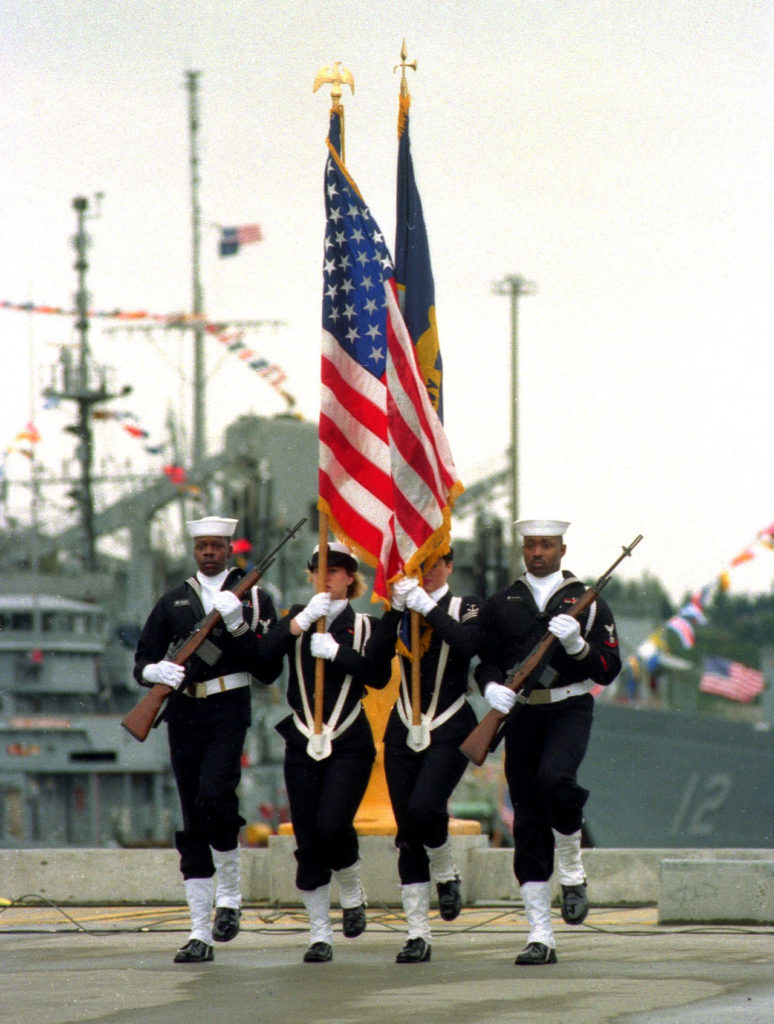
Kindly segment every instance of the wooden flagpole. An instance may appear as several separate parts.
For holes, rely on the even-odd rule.
[[[420,640],[420,617],[418,612],[411,610],[410,615],[411,682],[412,725],[417,728],[421,723],[421,682],[420,663],[421,659]],[[399,63],[394,67],[393,71],[401,67],[400,97],[410,102],[410,95],[408,91],[406,75],[406,68],[417,69],[417,60],[408,63],[405,39],[402,44]]]
[[[413,726],[418,727],[421,722],[421,684],[420,663],[421,659],[420,640],[420,614],[414,610],[410,611],[410,637],[412,658],[411,663],[411,688],[412,722]]]
[[[331,84],[332,110],[338,110],[340,122],[341,160],[345,162],[344,110],[341,100],[343,85],[349,85],[354,94],[354,80],[351,73],[337,61],[331,66],[323,66],[316,75],[313,86],[313,93],[323,84]],[[318,541],[318,577],[317,589],[320,593],[326,589],[328,539],[329,525],[327,513],[320,513]],[[322,732],[323,716],[325,660],[317,657],[315,667],[314,712],[314,734],[319,736]],[[318,633],[325,633],[325,618],[321,617],[317,622],[316,628]]]
[[[319,523],[317,592],[325,591],[327,576],[328,526],[328,513],[320,513]],[[325,660],[321,658],[315,658],[314,718],[314,735],[322,734],[323,713]],[[321,617],[317,620],[316,629],[318,633],[325,633],[326,624],[325,617]]]

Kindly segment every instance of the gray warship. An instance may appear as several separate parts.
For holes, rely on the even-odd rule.
[[[129,557],[85,569],[77,556],[83,536],[83,522],[52,534],[6,534],[1,541],[5,571],[0,590],[0,846],[170,845],[178,819],[176,792],[169,768],[164,729],[154,729],[142,745],[120,728],[120,720],[141,695],[131,673],[134,647],[139,628],[158,594],[191,570],[186,542],[154,549],[151,540],[154,519],[167,514],[182,526],[184,497],[168,478],[145,482],[92,515],[94,537],[129,534]],[[598,698],[591,744],[580,775],[592,793],[586,809],[586,842],[602,847],[768,847],[774,842],[774,746],[769,726],[774,717],[774,658],[762,657],[768,684],[761,703],[741,722],[698,712],[685,660],[674,658],[663,677],[659,708],[647,692],[625,695],[620,680]],[[301,515],[309,518],[299,534],[282,548],[264,580],[280,609],[303,597],[307,583],[302,568],[316,537],[317,428],[293,415],[240,417],[226,431],[222,451],[203,461],[195,481],[223,513],[237,517],[259,560]],[[254,722],[245,751],[242,796],[247,835],[260,839],[288,818],[281,773],[282,745],[272,726],[284,712],[283,682],[254,689]],[[508,582],[509,574],[504,544],[505,522],[492,517],[492,497],[502,483],[502,474],[472,484],[457,502],[455,532],[455,588],[484,597]],[[477,817],[496,839],[508,841],[500,749],[481,768],[470,767],[453,797],[451,811],[460,818]],[[654,629],[654,622],[618,614],[624,661]],[[31,570],[30,551],[38,561],[54,571]]]
[[[181,494],[166,477],[136,489],[93,515],[95,536],[129,532],[130,556],[89,571],[67,571],[82,528],[72,526],[58,534],[3,538],[4,572],[0,600],[0,846],[49,846],[170,845],[179,818],[163,727],[140,744],[120,728],[120,720],[141,695],[131,673],[134,645],[141,623],[159,592],[191,570],[182,538],[176,552],[151,546],[152,524],[156,516],[180,511]],[[660,708],[653,706],[647,693],[631,696],[617,683],[597,700],[591,743],[580,778],[591,791],[585,826],[587,844],[606,847],[768,847],[774,840],[771,794],[774,790],[774,748],[771,731],[774,660],[762,659],[768,683],[761,705],[742,722],[696,712],[694,691],[680,658],[664,676]],[[316,536],[317,426],[292,416],[238,418],[227,430],[223,450],[203,463],[198,481],[224,513],[238,518],[259,559],[300,515],[308,515],[307,525],[279,553],[264,581],[281,609],[301,598],[307,585],[302,567]],[[254,690],[254,723],[245,752],[242,798],[248,836],[264,837],[288,817],[281,772],[282,748],[273,728],[284,709],[283,684]],[[481,510],[480,495],[493,494],[497,479],[474,484],[458,501],[458,524],[472,516],[468,537],[455,537],[456,589],[486,596],[509,579],[502,543],[504,524]],[[495,838],[508,842],[500,750],[480,768],[470,768],[454,795],[450,811],[461,818],[477,817]],[[625,660],[656,623],[618,616]],[[31,572],[28,553],[32,548],[58,572]]]
[[[122,531],[131,537],[128,559],[113,559],[85,571],[79,557],[80,525],[49,534],[8,531],[1,543],[5,568],[0,593],[0,846],[170,846],[178,819],[177,794],[170,771],[164,728],[156,729],[140,744],[119,726],[122,716],[143,696],[132,675],[134,645],[145,616],[162,590],[191,571],[185,542],[155,550],[150,542],[154,517],[180,511],[180,490],[165,478],[128,493],[92,516],[95,538]],[[237,420],[227,431],[223,452],[206,460],[196,480],[220,511],[240,519],[241,537],[252,538],[256,562],[283,537],[288,526],[302,515],[310,516],[302,531],[281,549],[263,581],[281,608],[300,598],[307,585],[302,568],[317,534],[312,493],[316,479],[317,445],[316,426],[288,415],[270,419],[249,416]],[[281,688],[254,687],[254,725],[245,751],[242,797],[249,823],[271,831],[286,815],[281,785],[279,739],[274,739],[273,724],[283,711]],[[49,571],[29,567],[31,550]]]

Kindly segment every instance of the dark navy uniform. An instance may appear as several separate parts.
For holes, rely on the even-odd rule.
[[[401,691],[389,718],[385,733],[385,774],[397,825],[398,871],[403,885],[430,881],[427,848],[441,847],[448,838],[448,802],[467,765],[467,759],[459,752],[459,745],[476,725],[476,717],[466,698],[469,665],[479,646],[481,637],[478,599],[474,597],[454,597],[448,589],[421,621],[420,701],[422,714],[433,719],[426,722],[428,746],[416,751],[409,743],[411,716],[410,698],[412,663],[405,653],[401,654]],[[408,614],[390,610],[382,618],[379,629],[388,634],[393,645]],[[398,649],[405,651],[406,636]]]
[[[614,619],[607,604],[599,597],[580,618],[581,634],[587,643],[580,655],[570,656],[558,642],[527,705],[517,704],[505,722],[505,771],[514,809],[515,874],[520,883],[548,881],[553,871],[554,843],[552,829],[567,835],[582,829],[582,811],[589,793],[577,783],[577,772],[586,751],[593,717],[592,685],[609,685],[620,672],[621,662]],[[476,677],[483,689],[488,681],[504,683],[545,634],[549,620],[570,610],[587,588],[569,572],[562,571],[562,581],[552,594],[541,613],[524,576],[486,601],[482,613],[482,640]]]
[[[324,661],[323,722],[330,726],[330,754],[317,760],[307,752],[314,720],[315,660],[310,653],[311,630],[294,637],[289,624],[303,608],[295,605],[265,639],[271,657],[286,657],[288,666],[287,700],[293,712],[276,726],[286,743],[284,773],[296,843],[297,888],[308,892],[329,884],[332,872],[348,867],[358,861],[358,841],[353,821],[368,784],[376,752],[372,732],[361,702],[366,686],[381,690],[390,679],[390,663],[368,657],[368,642],[375,620],[366,614],[358,617],[348,602],[327,626],[327,631],[339,646],[334,661]]]
[[[183,830],[176,832],[176,845],[180,855],[183,878],[210,878],[215,872],[210,848],[226,851],[237,847],[240,827],[245,823],[239,812],[237,790],[241,774],[241,755],[250,718],[250,684],[253,676],[266,685],[274,682],[281,670],[281,660],[266,657],[262,636],[277,620],[271,596],[256,586],[242,599],[244,623],[233,636],[220,622],[208,637],[222,652],[212,667],[195,655],[187,662],[185,680],[180,690],[172,692],[165,706],[171,761],[181,803]],[[195,575],[163,595],[151,612],[141,632],[135,656],[134,676],[143,685],[150,685],[141,677],[145,666],[167,658],[170,646],[190,635],[205,614],[200,583]],[[231,569],[221,589],[231,589],[244,574],[238,569]]]

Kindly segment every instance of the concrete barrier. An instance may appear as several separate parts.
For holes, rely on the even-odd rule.
[[[146,903],[175,904],[185,900],[179,868],[179,854],[173,849],[34,848],[22,850],[0,850],[0,898],[17,900],[24,896],[36,896],[60,905],[141,905]]]
[[[21,850],[0,849],[0,900],[17,900],[25,896],[62,905],[111,905],[180,904],[184,895],[175,849],[134,849],[34,848]],[[594,848],[583,851],[591,902],[598,906],[624,906],[663,905],[665,914],[688,913],[691,899],[683,898],[681,911],[670,894],[677,869],[670,866],[662,871],[662,862],[690,863],[685,879],[705,870],[701,884],[710,879],[719,889],[739,892],[735,913],[744,911],[751,921],[749,886],[768,885],[766,865],[774,866],[774,850],[627,849],[623,850]],[[454,836],[452,840],[462,880],[465,901],[468,905],[520,900],[512,868],[513,850],[489,847],[485,836]],[[244,899],[248,902],[270,902],[285,906],[297,903],[293,837],[271,837],[269,848],[242,848],[241,859]],[[361,851],[364,883],[371,903],[399,904],[396,851],[390,836],[361,836]]]
[[[400,884],[397,871],[397,852],[394,845],[394,836],[382,835],[360,835],[359,840],[362,882],[370,904],[396,905],[400,903]],[[294,856],[295,840],[293,836],[277,835],[269,838],[269,901],[284,906],[299,904],[299,893],[295,886],[296,861]],[[463,902],[470,903],[475,901],[476,874],[472,857],[488,848],[488,838],[483,834],[471,835],[450,836],[456,866],[460,874]],[[331,899],[337,900],[335,882]]]
[[[583,859],[588,881],[591,902],[599,906],[639,906],[654,905],[659,902],[661,884],[660,865],[667,858],[705,863],[714,862],[761,860],[774,862],[774,850],[650,849],[615,849],[593,848],[583,850]],[[472,899],[481,903],[518,900],[520,896],[512,868],[513,850],[487,848],[473,850],[471,854],[471,883],[470,888]],[[558,900],[559,886],[555,876],[552,881],[553,898]]]
[[[774,859],[727,859],[707,860],[666,858],[660,862],[660,890],[658,904],[658,919],[660,923],[705,923],[774,924]]]

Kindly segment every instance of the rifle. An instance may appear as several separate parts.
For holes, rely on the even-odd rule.
[[[517,694],[517,700],[522,704],[526,704],[530,694],[539,681],[539,670],[546,664],[558,640],[547,630],[545,634],[516,669],[505,685]],[[482,765],[490,750],[494,749],[499,741],[501,727],[508,715],[492,708],[481,720],[459,748],[466,757],[476,765]],[[628,547],[624,546],[621,555],[596,582],[587,589],[568,614],[577,619],[592,605],[611,578],[614,571],[623,559],[631,555],[633,549],[643,538],[639,534]]]
[[[162,683],[156,683],[119,724],[140,742],[144,742],[156,721],[163,704],[174,689]],[[220,613],[213,609],[196,626],[189,636],[171,648],[166,657],[176,664],[183,665],[206,642],[204,661],[212,665],[220,655],[218,648],[206,639],[221,619]],[[274,560],[276,554],[284,544],[294,536],[306,521],[305,517],[288,530],[282,541],[255,567],[240,580],[233,589],[233,593],[240,599],[258,582]]]

